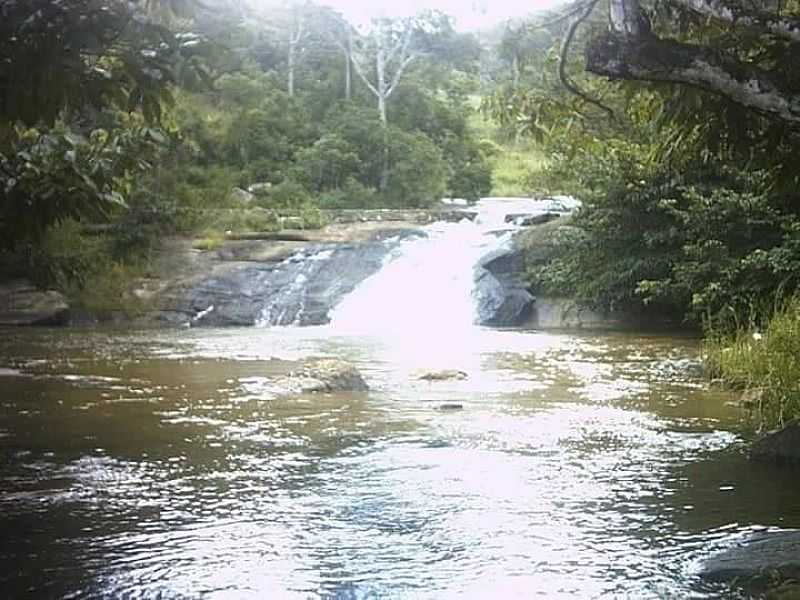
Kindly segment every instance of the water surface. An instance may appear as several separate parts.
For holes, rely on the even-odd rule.
[[[760,527],[800,528],[800,490],[786,471],[750,464],[742,454],[741,415],[728,393],[711,389],[698,371],[696,339],[624,334],[553,334],[473,328],[453,336],[367,335],[325,327],[302,329],[193,330],[166,332],[6,330],[0,342],[0,585],[6,597],[143,598],[656,598],[719,597],[721,590],[703,585],[694,574],[699,559]],[[371,387],[370,393],[283,397],[279,382],[298,359],[335,356],[356,362]],[[468,372],[468,380],[430,383],[416,379],[425,369],[456,368]],[[444,402],[462,403],[462,411],[439,411]]]

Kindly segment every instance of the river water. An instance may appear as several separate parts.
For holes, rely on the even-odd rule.
[[[328,327],[159,331],[5,330],[0,337],[0,596],[43,598],[716,598],[723,590],[703,583],[696,574],[699,561],[757,529],[800,527],[800,489],[784,470],[748,463],[743,453],[742,415],[727,393],[711,388],[698,371],[698,341],[690,337],[620,333],[552,333],[472,327],[452,318],[423,319],[424,327],[388,327],[403,302],[383,312],[351,297]],[[301,359],[333,356],[355,362],[372,389],[366,393],[286,396],[278,383]],[[470,376],[464,380],[427,382],[418,375],[439,368],[461,369]],[[353,326],[359,314],[377,324],[373,332]],[[444,403],[459,403],[463,410],[441,410]]]

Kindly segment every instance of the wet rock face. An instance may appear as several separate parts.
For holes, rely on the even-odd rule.
[[[700,576],[709,581],[721,583],[730,582],[744,582],[754,585],[778,578],[784,580],[800,578],[800,531],[760,532],[742,540],[738,545],[705,560],[700,569]]]
[[[511,248],[496,251],[484,257],[476,267],[475,273],[476,283],[474,295],[476,303],[477,324],[487,326],[516,326],[524,323],[530,314],[534,299],[524,282],[524,257],[521,251]]]
[[[0,285],[0,325],[12,326],[25,325],[60,325],[67,322],[69,314],[69,306],[64,296],[57,291],[42,291],[37,289],[29,282],[25,280],[17,280]]]
[[[766,435],[754,443],[750,450],[750,457],[754,460],[778,463],[800,464],[800,421],[795,420],[779,431]],[[800,555],[797,562],[800,563]],[[800,545],[797,550],[800,552]]]
[[[322,244],[309,246],[279,262],[262,262],[239,264],[201,280],[188,292],[182,312],[192,315],[193,325],[213,326],[292,325],[320,325],[329,322],[329,312],[363,280],[379,270],[392,247],[391,242],[374,241],[363,244]]]

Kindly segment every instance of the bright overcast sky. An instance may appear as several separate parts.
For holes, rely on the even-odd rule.
[[[328,5],[343,13],[348,20],[355,24],[368,23],[372,17],[389,16],[408,16],[426,9],[438,9],[456,18],[456,27],[461,30],[471,30],[496,24],[509,18],[520,17],[562,4],[565,0],[392,0],[319,0],[320,4]]]

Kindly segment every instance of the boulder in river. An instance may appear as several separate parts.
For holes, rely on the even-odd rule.
[[[67,323],[69,313],[69,306],[65,297],[57,291],[43,291],[38,289],[26,280],[16,280],[0,285],[0,325],[8,326],[31,325],[58,325]]]
[[[545,212],[547,213],[527,214],[510,214],[506,215],[505,220],[506,223],[512,223],[517,226],[524,227],[542,225],[558,219],[564,216],[560,213],[554,212]]]
[[[513,248],[501,248],[483,258],[475,268],[475,290],[474,295],[476,303],[477,321],[478,325],[498,326],[502,327],[520,325],[529,317],[534,298],[524,281],[525,266],[522,252]]]
[[[456,411],[463,410],[463,404],[459,403],[452,402],[450,403],[446,403],[440,404],[437,408],[437,410],[444,411]]]
[[[755,460],[779,463],[789,463],[800,464],[800,420],[794,420],[778,431],[767,434],[755,442],[750,449],[750,457]],[[797,551],[800,552],[800,544]]]
[[[431,371],[421,374],[418,378],[419,380],[428,381],[462,380],[468,379],[468,374],[464,371],[453,369],[444,369],[446,370]]]
[[[290,376],[294,387],[298,387],[302,392],[311,393],[354,392],[363,392],[369,389],[361,374],[353,364],[337,359],[320,359],[305,364],[301,369]]]
[[[720,583],[731,583],[761,586],[777,581],[800,579],[800,529],[791,531],[763,532],[749,536],[735,546],[705,560],[700,569],[700,576],[709,581]]]

